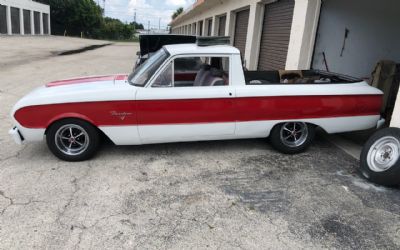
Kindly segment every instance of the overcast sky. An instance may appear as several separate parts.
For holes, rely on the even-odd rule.
[[[151,28],[158,28],[159,22],[160,17],[161,19],[161,28],[165,28],[167,24],[171,21],[171,16],[174,11],[179,7],[184,7],[184,10],[196,1],[194,0],[105,0],[105,15],[110,17],[117,18],[125,22],[130,22],[134,20],[134,14],[136,9],[136,18],[137,22],[142,23],[147,29],[148,21],[150,21]],[[97,2],[103,4],[103,0],[94,0]]]

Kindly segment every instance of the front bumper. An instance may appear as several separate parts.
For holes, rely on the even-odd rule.
[[[24,138],[20,132],[17,127],[15,127],[11,129],[10,128],[9,133],[17,144],[21,145],[24,140]]]

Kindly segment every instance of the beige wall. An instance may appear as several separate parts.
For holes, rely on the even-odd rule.
[[[312,61],[313,49],[314,51],[315,38],[318,26],[321,4],[321,0],[296,0],[290,38],[288,54],[286,64],[286,69],[309,69],[311,65]]]
[[[392,127],[396,127],[400,128],[400,92],[399,90],[397,97],[395,108],[392,116],[392,120],[390,126]]]

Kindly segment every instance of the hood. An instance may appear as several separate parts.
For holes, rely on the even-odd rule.
[[[34,90],[20,99],[14,107],[12,113],[22,107],[37,105],[53,104],[78,102],[90,102],[114,100],[130,100],[134,98],[134,93],[135,87],[127,83],[127,75],[120,75],[100,76],[96,76],[79,78],[63,80],[51,82]]]
[[[158,51],[160,49],[165,45],[176,44],[180,44],[195,43],[196,41],[196,36],[182,35],[140,35],[139,39],[140,45],[140,54],[141,56]]]

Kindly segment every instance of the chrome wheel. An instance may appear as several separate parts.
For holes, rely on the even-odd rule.
[[[394,166],[398,160],[400,155],[400,142],[394,137],[390,136],[386,136],[376,141],[371,147],[368,152],[367,158],[367,162],[370,169],[375,172],[382,172],[387,170]]]
[[[308,134],[308,128],[306,124],[302,122],[290,122],[283,124],[280,131],[280,136],[281,142],[285,145],[289,147],[297,147],[302,145],[307,140]]]
[[[81,126],[74,124],[69,124],[61,126],[56,132],[55,135],[55,143],[58,149],[63,153],[67,155],[73,156],[78,155],[84,152],[88,148],[89,144],[89,137],[87,132]]]

